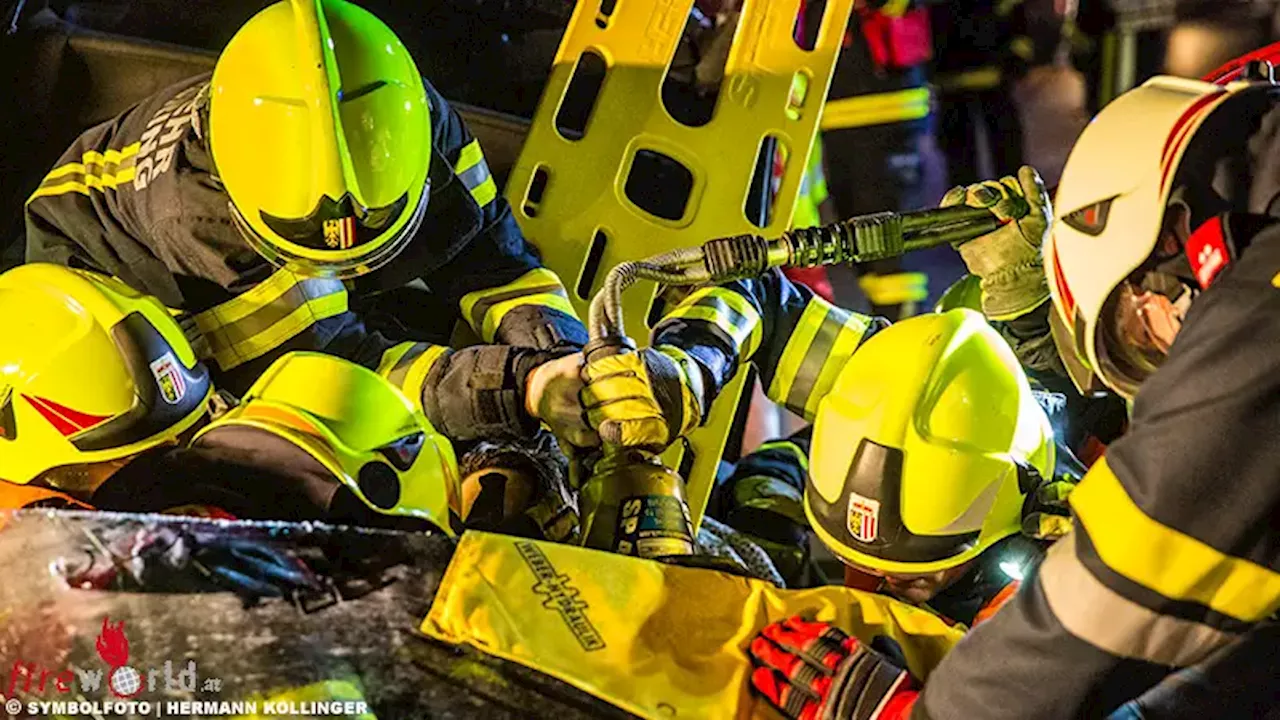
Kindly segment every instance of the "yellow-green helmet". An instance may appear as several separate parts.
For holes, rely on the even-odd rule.
[[[1024,494],[1019,480],[1029,480],[1028,467],[1049,478],[1056,458],[1051,427],[1010,347],[979,313],[964,308],[907,319],[873,336],[854,355],[818,407],[804,506],[810,523],[823,543],[844,561],[863,568],[891,574],[925,574],[955,567],[973,558],[998,541],[1020,531]]]
[[[159,300],[140,294],[114,278],[48,264],[22,265],[0,275],[0,480],[24,484],[57,467],[104,462],[126,458],[162,444],[171,443],[205,416],[207,400],[212,392],[208,371],[197,359],[179,327]]]
[[[980,278],[974,275],[966,274],[949,286],[935,305],[934,312],[943,313],[958,308],[966,308],[981,312],[981,291]]]
[[[241,28],[221,54],[211,80],[207,132],[217,174],[229,196],[233,219],[250,244],[270,261],[304,275],[349,278],[375,269],[391,260],[413,236],[421,222],[429,195],[428,171],[432,155],[431,111],[423,81],[411,56],[391,29],[369,12],[343,0],[285,0],[266,7]]]
[[[202,430],[195,439],[225,426],[245,426],[267,431],[290,442],[310,454],[370,509],[381,514],[427,520],[449,533],[449,492],[458,483],[457,462],[450,442],[434,430],[426,419],[398,389],[372,371],[337,357],[311,352],[292,352],[281,357],[256,381],[240,404]]]

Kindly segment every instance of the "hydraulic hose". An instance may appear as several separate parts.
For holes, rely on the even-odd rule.
[[[847,263],[861,263],[900,256],[907,252],[949,244],[955,245],[980,237],[998,228],[1003,223],[987,209],[961,206],[904,213],[885,212],[860,216],[822,226],[791,230],[773,241],[752,233],[711,240],[700,247],[679,249],[638,261],[621,263],[612,269],[591,304],[588,321],[591,340],[586,349],[587,359],[626,351],[635,346],[626,335],[621,309],[621,293],[638,280],[645,279],[676,287],[725,282],[757,276],[774,267],[811,267]]]

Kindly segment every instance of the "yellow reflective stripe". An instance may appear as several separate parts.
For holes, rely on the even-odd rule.
[[[496,184],[491,176],[483,181],[479,186],[469,189],[477,204],[483,207],[492,201],[498,194]]]
[[[576,319],[577,315],[556,273],[544,268],[534,268],[508,284],[467,293],[460,302],[462,315],[475,331],[487,342],[492,342],[504,316],[513,309],[525,305],[537,305],[558,310]]]
[[[569,300],[563,294],[549,293],[540,293],[498,303],[492,306],[486,315],[481,333],[482,338],[487,342],[494,342],[497,331],[504,317],[511,311],[521,306],[532,305],[557,310],[571,316],[576,317],[575,312]]]
[[[422,394],[427,376],[438,360],[445,356],[448,347],[424,343],[405,342],[388,349],[382,356],[377,373],[403,392],[418,410],[422,410]]]
[[[979,68],[960,72],[939,74],[935,80],[936,84],[945,90],[952,91],[969,91],[988,90],[998,87],[1002,82],[1002,72],[1000,68],[995,66],[987,66]]]
[[[739,360],[745,361],[751,358],[759,347],[762,336],[762,324],[759,314],[750,302],[734,291],[718,287],[698,289],[683,301],[662,319],[699,320],[713,324],[729,335],[738,348]]]
[[[840,329],[833,344],[826,353],[823,359],[820,371],[810,390],[803,397],[803,416],[810,420],[815,419],[819,402],[830,392],[840,372],[857,349],[865,335],[868,326],[867,317],[854,313],[848,313],[840,324]],[[788,398],[794,408],[799,410],[798,398]],[[832,309],[838,314],[844,312],[837,308]],[[793,383],[793,396],[796,387]]]
[[[140,147],[140,143],[134,143],[119,150],[109,150],[104,153],[89,151],[82,154],[81,162],[67,163],[55,168],[47,174],[35,192],[28,198],[28,202],[39,197],[59,195],[73,192],[88,195],[90,188],[113,189],[123,183],[131,182],[137,174],[133,159]]]
[[[497,188],[477,140],[473,139],[470,143],[463,147],[459,154],[459,158],[454,167],[454,172],[479,205],[483,207],[493,200],[497,195]]]
[[[876,305],[894,305],[909,302],[919,302],[928,297],[927,282],[928,278],[925,273],[905,272],[885,275],[867,274],[858,279],[859,285],[869,301]]]
[[[910,88],[905,90],[856,96],[827,102],[824,107],[820,126],[822,130],[835,130],[914,120],[926,117],[930,110],[930,93],[928,88]]]
[[[828,393],[840,371],[861,343],[869,324],[866,316],[837,308],[816,296],[805,308],[782,351],[772,380],[766,394],[769,398],[810,419],[815,415],[818,403]]]
[[[1236,641],[1240,636],[1218,630],[1202,623],[1157,613],[1122,596],[1102,583],[1085,567],[1076,554],[1074,537],[1069,534],[1051,546],[1039,572],[1039,580],[1052,613],[1068,632],[1080,639],[1114,656],[1136,659],[1172,667],[1186,667],[1197,663],[1215,651]]]
[[[1192,537],[1162,524],[1144,513],[1128,495],[1104,457],[1095,464],[1071,494],[1069,501],[1104,564],[1119,574],[1167,598],[1198,603],[1230,617],[1247,622],[1258,622],[1280,608],[1280,574],[1248,560],[1227,555]]]
[[[226,371],[267,353],[319,321],[346,312],[348,308],[348,298],[344,285],[336,279],[298,277],[288,270],[278,270],[266,280],[237,297],[193,316],[193,320],[202,341],[201,356],[213,358],[222,370]]]
[[[805,355],[812,344],[828,309],[818,302],[810,302],[805,308],[799,320],[789,336],[781,354],[771,383],[765,394],[775,402],[784,403],[790,392]]]
[[[458,160],[454,166],[455,173],[460,175],[484,160],[483,152],[477,139],[473,139],[461,149]]]

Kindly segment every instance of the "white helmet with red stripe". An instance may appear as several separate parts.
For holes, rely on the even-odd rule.
[[[1214,178],[1214,166],[1202,166],[1201,157],[1216,157],[1217,147],[1195,152],[1198,159],[1182,167],[1192,144],[1201,149],[1209,140],[1242,151],[1250,137],[1249,121],[1274,87],[1262,82],[1238,82],[1222,86],[1195,80],[1158,76],[1116,99],[1102,110],[1081,135],[1070,154],[1054,199],[1055,219],[1043,256],[1056,313],[1050,314],[1056,343],[1073,379],[1082,392],[1101,390],[1104,385],[1131,400],[1141,382],[1158,368],[1178,327],[1186,305],[1200,288],[1188,285],[1182,294],[1149,288],[1139,269],[1153,270],[1155,261],[1181,254],[1181,247],[1166,233],[1166,212],[1175,189],[1190,183],[1208,189]],[[1222,122],[1237,115],[1242,118],[1241,132],[1223,133]]]

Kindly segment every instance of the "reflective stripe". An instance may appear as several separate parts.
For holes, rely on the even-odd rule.
[[[744,362],[752,357],[760,345],[762,334],[762,324],[759,314],[751,303],[734,291],[718,287],[698,289],[664,317],[663,321],[676,319],[705,321],[714,325],[726,333],[737,346],[740,361]]]
[[[929,279],[925,273],[904,272],[885,275],[867,274],[858,279],[859,286],[872,304],[884,306],[923,301],[928,295],[927,283]]]
[[[905,90],[856,96],[827,102],[824,107],[820,124],[821,130],[835,130],[915,120],[926,117],[930,111],[930,93],[928,88],[910,88]]]
[[[483,208],[497,196],[497,188],[481,149],[478,140],[474,139],[460,150],[459,158],[454,167],[454,171],[479,205]]]
[[[81,162],[68,163],[57,167],[47,174],[38,188],[29,198],[28,202],[40,197],[64,194],[72,192],[88,195],[90,187],[102,190],[115,188],[122,183],[131,182],[136,175],[135,159],[141,143],[134,143],[119,150],[109,150],[104,153],[89,151],[82,154]]]
[[[766,393],[768,397],[811,420],[815,416],[818,403],[830,390],[838,374],[858,347],[869,326],[868,317],[835,307],[816,296],[806,307],[783,349],[772,381]]]
[[[968,91],[989,90],[998,87],[1002,81],[1002,72],[1000,68],[995,66],[987,66],[971,70],[953,73],[943,73],[938,75],[935,80],[935,84],[947,91]]]
[[[377,373],[403,392],[410,400],[416,409],[422,410],[422,395],[426,377],[439,359],[445,356],[448,347],[424,343],[405,342],[397,345],[384,352]]]
[[[558,310],[576,319],[577,316],[559,279],[552,271],[544,268],[535,268],[508,284],[469,293],[463,297],[460,304],[463,316],[485,342],[493,342],[502,320],[506,314],[518,307],[532,305]]]
[[[1160,523],[1143,512],[1132,500],[1108,465],[1104,455],[1090,470],[1070,495],[1069,502],[1086,531],[1102,562],[1117,573],[1169,599],[1195,602],[1228,616],[1247,622],[1258,622],[1280,608],[1280,574],[1250,561],[1227,555],[1194,538]]]
[[[224,372],[267,353],[322,320],[339,315],[348,310],[348,297],[343,283],[337,279],[300,277],[287,270],[278,270],[271,277],[237,297],[193,316],[192,320],[199,334],[198,353],[205,359],[212,357]]]
[[[1076,555],[1074,537],[1070,534],[1052,545],[1039,571],[1039,579],[1050,609],[1059,622],[1074,636],[1112,655],[1176,667],[1190,666],[1202,660],[1211,653],[1237,640],[1238,636],[1189,620],[1159,614],[1120,595],[1099,581],[1082,563]]]

